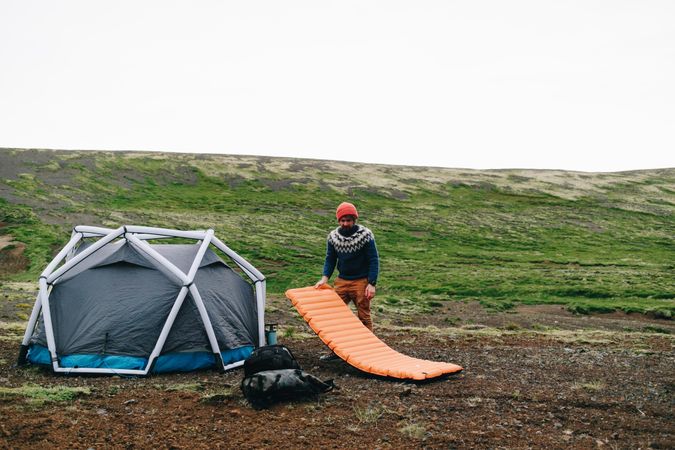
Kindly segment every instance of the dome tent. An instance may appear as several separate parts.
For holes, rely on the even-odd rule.
[[[39,292],[22,342],[18,363],[48,364],[55,373],[101,373],[131,375],[145,375],[155,372],[186,371],[214,367],[225,370],[239,366],[254,348],[264,344],[265,279],[261,273],[216,237],[213,231],[182,231],[148,227],[128,226],[113,229],[79,226],[74,228],[71,239],[39,277]],[[246,280],[231,268],[211,249],[211,245],[227,255],[251,281]],[[199,241],[194,244],[152,244],[148,242],[163,238],[184,238]]]

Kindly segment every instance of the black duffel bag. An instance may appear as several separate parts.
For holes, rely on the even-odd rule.
[[[241,387],[243,393],[247,400],[256,408],[264,408],[277,401],[309,397],[330,391],[335,387],[333,380],[322,381],[314,376],[299,369],[279,369],[262,371],[246,377],[242,380]]]

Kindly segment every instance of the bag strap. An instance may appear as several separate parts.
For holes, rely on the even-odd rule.
[[[334,383],[334,379],[327,379],[329,380],[324,380],[321,382],[328,386],[327,387],[325,391],[322,392],[325,392],[323,393],[332,391],[334,389],[338,389],[339,391],[339,387]]]
[[[291,349],[283,345],[279,345],[280,348],[283,348],[287,350],[293,360],[297,363],[297,359],[291,350]]]

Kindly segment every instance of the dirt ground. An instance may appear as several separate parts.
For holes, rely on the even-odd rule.
[[[575,316],[556,306],[522,307],[510,312],[492,313],[473,303],[449,303],[431,315],[414,315],[385,311],[376,316],[376,333],[390,346],[411,356],[460,364],[465,370],[460,375],[421,384],[370,377],[341,362],[325,363],[317,360],[326,349],[282,298],[271,298],[268,319],[281,323],[279,341],[290,347],[305,370],[323,379],[333,379],[338,389],[313,399],[276,404],[262,411],[249,407],[239,388],[242,370],[158,375],[146,378],[57,376],[34,367],[14,368],[23,322],[11,319],[14,314],[26,314],[26,301],[7,295],[0,320],[0,388],[16,388],[29,385],[82,387],[89,389],[73,400],[43,402],[10,395],[0,396],[0,448],[422,448],[671,448],[675,446],[674,396],[675,368],[673,347],[675,326],[672,322],[625,314]]]

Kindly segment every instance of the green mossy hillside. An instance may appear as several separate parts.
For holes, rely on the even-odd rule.
[[[27,270],[0,276],[17,280],[33,280],[68,238],[73,225],[86,224],[116,227],[126,223],[184,229],[215,229],[216,235],[267,275],[269,293],[280,294],[288,288],[312,284],[320,277],[327,233],[335,224],[334,207],[343,200],[353,201],[362,213],[360,222],[374,230],[381,259],[379,294],[383,301],[426,304],[450,301],[479,301],[488,308],[503,310],[518,304],[562,304],[579,313],[621,310],[670,318],[675,310],[675,169],[603,174],[524,170],[482,171],[406,167],[265,157],[105,152],[74,152],[0,149],[0,233],[26,245]]]

